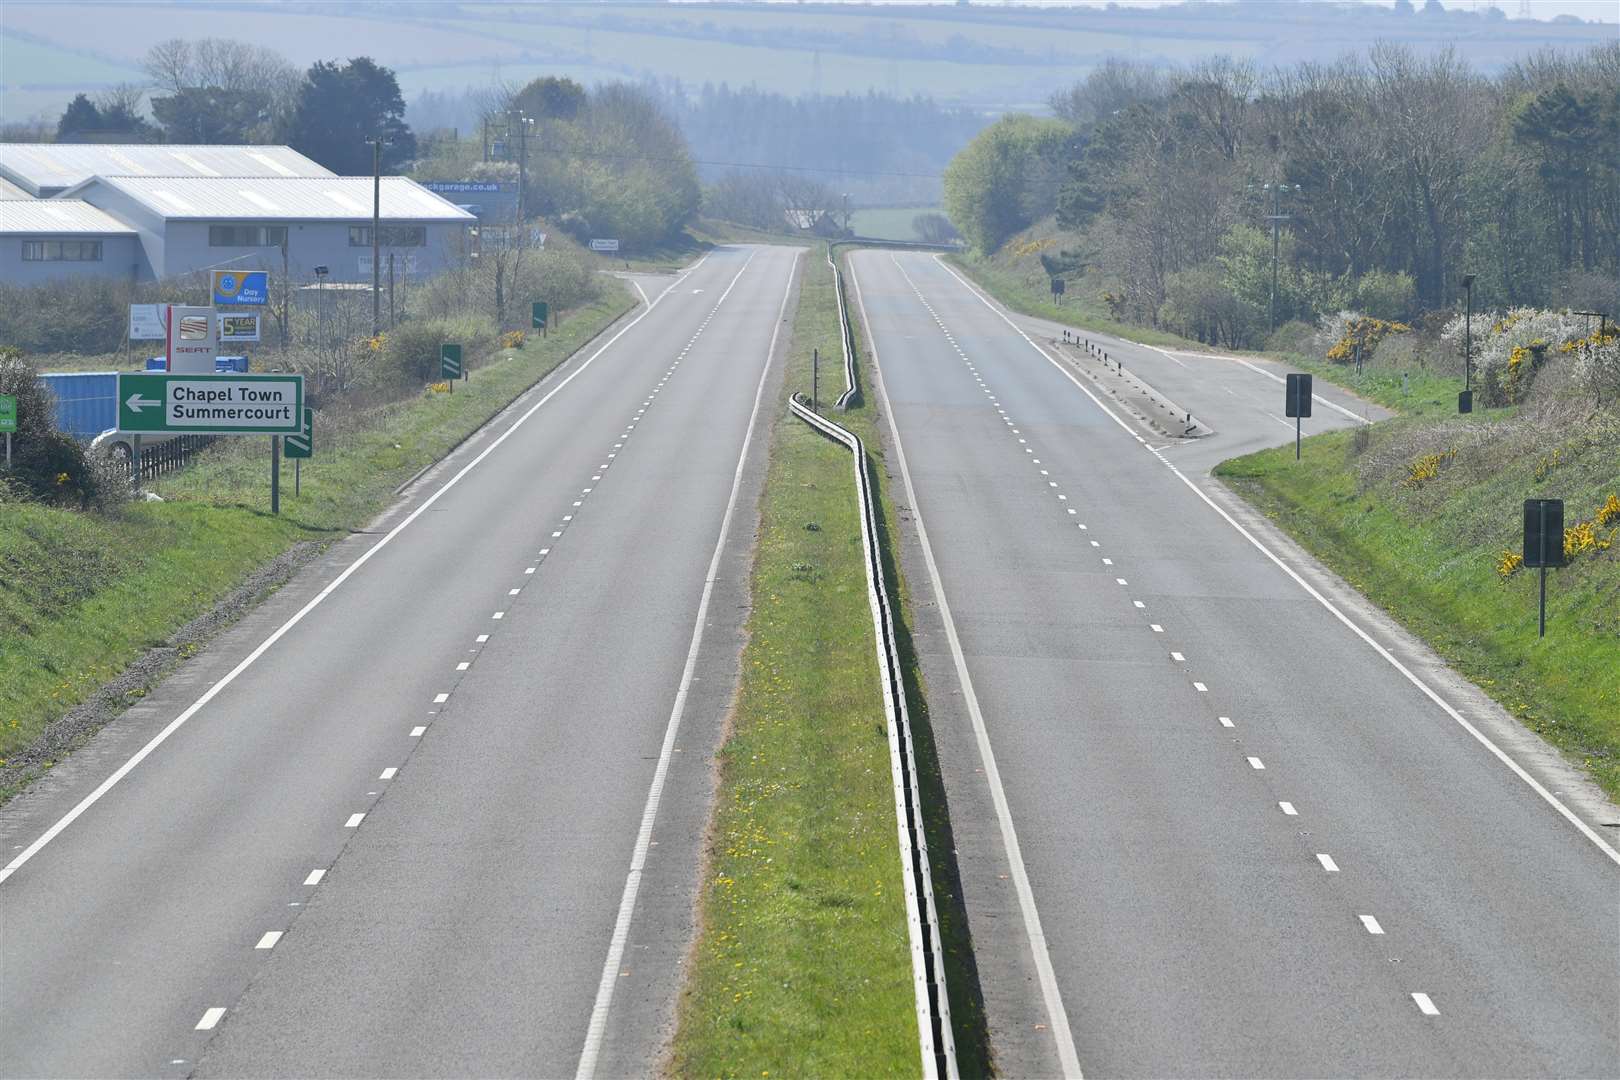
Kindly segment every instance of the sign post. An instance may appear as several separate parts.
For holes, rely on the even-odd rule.
[[[462,351],[462,346],[458,343],[442,343],[441,348],[441,378],[450,384],[450,392],[453,393],[453,385],[455,380],[464,376],[464,369]]]
[[[1285,416],[1296,418],[1296,461],[1300,460],[1301,426],[1301,418],[1312,416],[1312,378],[1311,374],[1290,373],[1286,375],[1285,404]]]
[[[5,463],[7,468],[11,468],[12,450],[12,435],[17,429],[17,402],[15,396],[9,395],[0,395],[0,432],[4,432],[5,440]]]
[[[549,309],[548,302],[542,301],[532,302],[532,315],[531,322],[532,328],[542,330],[543,337],[547,336],[549,317]]]
[[[1050,284],[1052,296],[1055,304],[1060,306],[1066,289],[1066,284],[1063,278],[1053,277]]]
[[[270,439],[271,447],[271,462],[270,487],[271,511],[273,515],[279,515],[279,476],[281,435],[271,435]]]
[[[813,349],[812,384],[812,393],[811,397],[812,411],[817,413],[819,366],[819,349]]]
[[[1564,545],[1564,503],[1558,499],[1527,499],[1523,505],[1523,564],[1540,570],[1538,636],[1544,639],[1546,627],[1546,572],[1548,567],[1561,567],[1566,565]]]
[[[295,497],[299,495],[301,490],[301,460],[313,457],[313,409],[307,406],[302,409],[302,423],[298,433],[285,436],[283,451],[285,457],[294,461],[295,467]]]

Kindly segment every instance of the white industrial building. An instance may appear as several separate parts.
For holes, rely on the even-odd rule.
[[[324,266],[328,282],[370,282],[371,274],[373,178],[337,176],[287,147],[237,146],[103,146],[84,144],[0,144],[0,182],[22,193],[22,199],[0,193],[0,271],[8,281],[43,281],[60,276],[128,276],[135,280],[167,279],[210,269],[265,270],[292,283],[314,280],[315,268]],[[476,217],[405,177],[382,177],[378,202],[385,273],[391,254],[396,277],[437,273],[463,257]],[[63,209],[61,215],[39,212],[50,205]]]

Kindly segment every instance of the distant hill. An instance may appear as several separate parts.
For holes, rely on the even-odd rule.
[[[1474,65],[1488,71],[1535,49],[1586,46],[1615,38],[1616,23],[1508,19],[1498,11],[1399,10],[1363,3],[1328,4],[1264,0],[1113,9],[946,5],[409,3],[194,0],[184,3],[80,3],[7,0],[0,14],[0,120],[58,115],[74,93],[142,79],[138,63],[150,44],[168,37],[230,36],[278,50],[298,64],[364,53],[398,71],[406,99],[554,73],[589,83],[615,79],[677,81],[696,91],[706,84],[748,86],[789,94],[881,91],[995,112],[1010,108],[1035,108],[1111,54],[1176,64],[1217,52],[1278,63],[1330,58],[1382,38],[1426,49],[1455,45]]]

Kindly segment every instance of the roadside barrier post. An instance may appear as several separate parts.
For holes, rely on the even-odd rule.
[[[271,435],[271,463],[270,484],[271,512],[274,516],[279,514],[279,481],[280,447],[281,437],[277,435]]]

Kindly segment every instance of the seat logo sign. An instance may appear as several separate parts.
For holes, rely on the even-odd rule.
[[[244,271],[214,270],[212,274],[212,302],[217,305],[266,305],[269,300],[269,273],[265,271]]]

